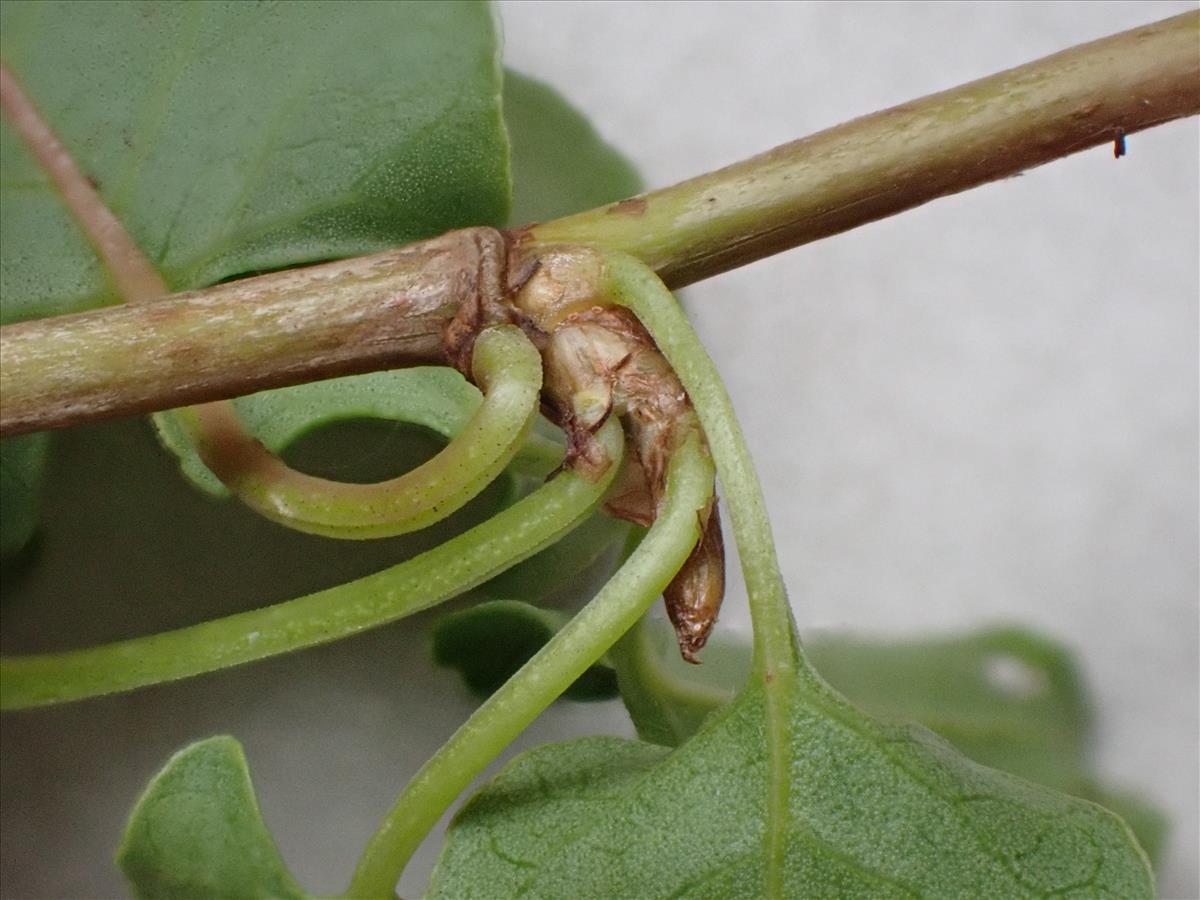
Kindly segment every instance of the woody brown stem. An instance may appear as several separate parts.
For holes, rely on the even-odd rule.
[[[713,173],[631,200],[521,230],[525,243],[583,243],[624,251],[647,263],[671,286],[686,284],[770,255],[1059,158],[1157,124],[1200,112],[1200,13],[1190,13],[1083,45],[1003,73],[844,124]],[[449,244],[429,243],[378,256],[281,273],[168,298],[147,309],[119,308],[7,326],[0,330],[0,436],[227,397],[332,376],[442,360],[441,334],[460,296],[478,290],[476,259],[450,235]]]
[[[458,232],[398,250],[219,285],[145,304],[123,306],[5,326],[0,332],[0,389],[3,436],[224,398],[324,378],[414,365],[447,363],[442,337],[453,320],[482,291],[498,297],[506,244],[498,231],[480,229]]]

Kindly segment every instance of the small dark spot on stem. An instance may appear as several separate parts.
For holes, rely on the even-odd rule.
[[[1117,126],[1113,142],[1113,151],[1114,159],[1118,159],[1126,154],[1126,148],[1125,133],[1123,128]]]
[[[100,183],[98,179],[91,175],[86,175],[85,179],[90,186],[91,186],[93,190],[99,191],[100,187]]]
[[[622,214],[638,216],[645,214],[647,206],[647,201],[641,197],[633,197],[618,202],[608,207],[607,212],[611,214]]]

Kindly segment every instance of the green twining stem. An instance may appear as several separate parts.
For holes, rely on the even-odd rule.
[[[425,528],[458,510],[501,473],[523,444],[537,412],[542,376],[540,355],[518,327],[507,325],[485,329],[477,338],[472,356],[474,377],[485,397],[463,429],[434,459],[399,477],[373,484],[343,483],[298,472],[244,431],[229,405],[209,404],[175,411],[205,464],[243,502],[268,519],[297,530],[333,538],[366,539],[389,537]]]
[[[754,631],[754,657],[751,683],[762,685],[767,706],[767,740],[772,788],[767,798],[768,824],[763,835],[766,861],[766,896],[784,896],[783,874],[788,817],[792,734],[788,703],[794,686],[820,686],[819,676],[804,661],[785,586],[778,565],[765,501],[746,442],[717,369],[685,317],[678,303],[654,271],[632,256],[613,252],[605,254],[604,291],[607,299],[632,309],[677,373],[694,404],[716,463],[743,570]]]
[[[376,574],[286,602],[155,635],[75,651],[0,658],[0,709],[17,709],[81,699],[184,678],[343,638],[400,619],[468,590],[549,545],[584,520],[601,501],[617,471],[623,452],[623,437],[615,421],[598,432],[598,439],[614,463],[596,483],[568,470],[491,519],[428,552]]]
[[[500,752],[642,616],[674,576],[699,538],[698,514],[712,497],[713,463],[695,435],[680,447],[670,465],[665,506],[639,547],[586,607],[517,673],[487,700],[409,782],[365,850],[345,897],[392,899],[397,881],[409,858],[449,805]]]
[[[765,502],[750,453],[718,372],[674,297],[652,270],[632,256],[616,252],[605,254],[605,299],[630,308],[649,332],[680,378],[699,416],[724,488],[723,497],[731,519],[746,584],[753,623],[756,667],[760,672],[796,669],[800,656],[793,618],[778,563]]]

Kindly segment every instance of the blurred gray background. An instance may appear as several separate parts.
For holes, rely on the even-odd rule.
[[[1036,625],[1075,649],[1098,705],[1098,767],[1103,776],[1144,791],[1171,814],[1173,831],[1161,893],[1170,897],[1197,897],[1197,474],[1198,127],[1195,118],[1134,135],[1119,162],[1105,146],[690,287],[690,312],[729,386],[765,486],[780,553],[801,630],[834,626],[878,634],[925,634],[1005,620]],[[663,186],[863,114],[984,76],[1075,44],[1196,8],[1191,2],[951,3],[555,3],[503,0],[507,63],[558,86],[638,165],[650,186]],[[745,609],[734,595],[722,624],[745,623]]]
[[[1160,891],[1164,897],[1197,898],[1197,586],[1198,132],[1194,119],[1130,137],[1128,157],[1115,162],[1107,146],[760,263],[689,289],[690,309],[730,388],[764,481],[800,628],[838,628],[885,636],[952,632],[998,621],[1031,624],[1073,647],[1098,702],[1098,769],[1103,778],[1141,791],[1171,815],[1173,831]],[[340,892],[366,839],[402,783],[474,707],[454,675],[432,667],[426,645],[429,616],[347,642],[173,686],[5,719],[0,891],[5,897],[119,897],[124,888],[110,861],[124,816],[144,781],[186,741],[222,731],[243,741],[266,817],[294,874],[313,892]],[[509,66],[557,85],[658,187],[712,169],[830,125],[1027,61],[1071,45],[1196,7],[1194,3],[593,3],[501,0]],[[49,497],[49,505],[76,506],[74,523],[44,544],[45,555],[69,554],[80,534],[100,533],[106,556],[59,568],[64,644],[72,628],[95,639],[92,608],[128,608],[113,632],[199,617],[197,609],[172,609],[171,579],[203,583],[218,603],[292,594],[278,568],[260,575],[256,523],[233,507],[215,513],[176,479],[166,502],[140,506],[137,478],[155,466],[168,481],[170,466],[143,428],[106,426],[62,440],[53,460],[64,472],[99,453],[139,471],[104,473],[108,500]],[[544,715],[512,750],[586,733],[632,733],[620,704],[563,704]],[[328,583],[381,567],[313,542],[302,563],[327,567]],[[210,524],[190,548],[146,547],[145,537],[187,515]],[[400,886],[405,897],[419,895],[438,848],[429,840]],[[96,566],[139,573],[120,597],[97,594]],[[721,628],[746,629],[744,595],[734,587]],[[5,639],[20,650],[25,610],[5,610]]]

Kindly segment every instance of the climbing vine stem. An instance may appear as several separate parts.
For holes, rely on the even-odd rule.
[[[382,572],[290,601],[159,634],[74,651],[0,658],[0,709],[26,708],[86,698],[188,677],[343,638],[404,617],[458,595],[546,547],[583,521],[602,499],[615,473],[614,465],[596,483],[568,470],[504,511],[446,543]],[[607,453],[619,461],[623,447],[616,426],[602,435]]]
[[[640,545],[586,607],[476,711],[414,776],[382,823],[361,858],[346,896],[356,898],[393,898],[395,886],[408,860],[445,810],[479,773],[525,728],[641,617],[675,575],[699,538],[698,514],[712,497],[713,463],[694,434],[678,449],[670,464],[666,503]],[[610,419],[601,432],[615,430],[616,422]]]
[[[762,683],[767,705],[767,739],[772,788],[767,799],[769,824],[764,833],[768,897],[782,897],[786,826],[790,803],[791,725],[787,704],[793,688],[800,680],[814,686],[819,682],[816,674],[804,661],[784,582],[777,561],[765,500],[748,448],[719,373],[669,290],[650,268],[632,256],[616,252],[604,254],[604,292],[609,299],[632,309],[677,373],[697,411],[713,454],[732,524],[744,576],[754,631],[754,660],[751,678]]]
[[[1072,48],[997,74],[836,126],[727,167],[630,200],[521,229],[518,238],[534,243],[588,244],[631,253],[675,288],[780,252],[1179,118],[1200,113],[1200,12],[1190,12]],[[163,299],[158,319],[146,309],[114,309],[5,326],[0,332],[0,349],[7,363],[0,374],[0,434],[8,435],[231,396],[304,381],[437,359],[445,305],[399,311],[384,303],[365,303],[373,282],[396,282],[389,296],[401,296],[435,260],[428,243],[403,253],[285,272]],[[186,338],[189,354],[164,354],[163,346]],[[340,287],[345,304],[330,302],[331,287]],[[363,315],[374,315],[373,329],[363,330]]]
[[[457,511],[499,475],[521,447],[536,416],[542,377],[540,355],[521,331],[513,325],[486,328],[475,341],[473,375],[484,391],[484,400],[464,426],[434,458],[411,471],[387,481],[365,484],[334,481],[297,472],[245,432],[229,404],[208,404],[181,409],[173,413],[185,425],[202,460],[237,497],[262,516],[294,529],[333,538],[358,539],[389,537],[425,528]]]

